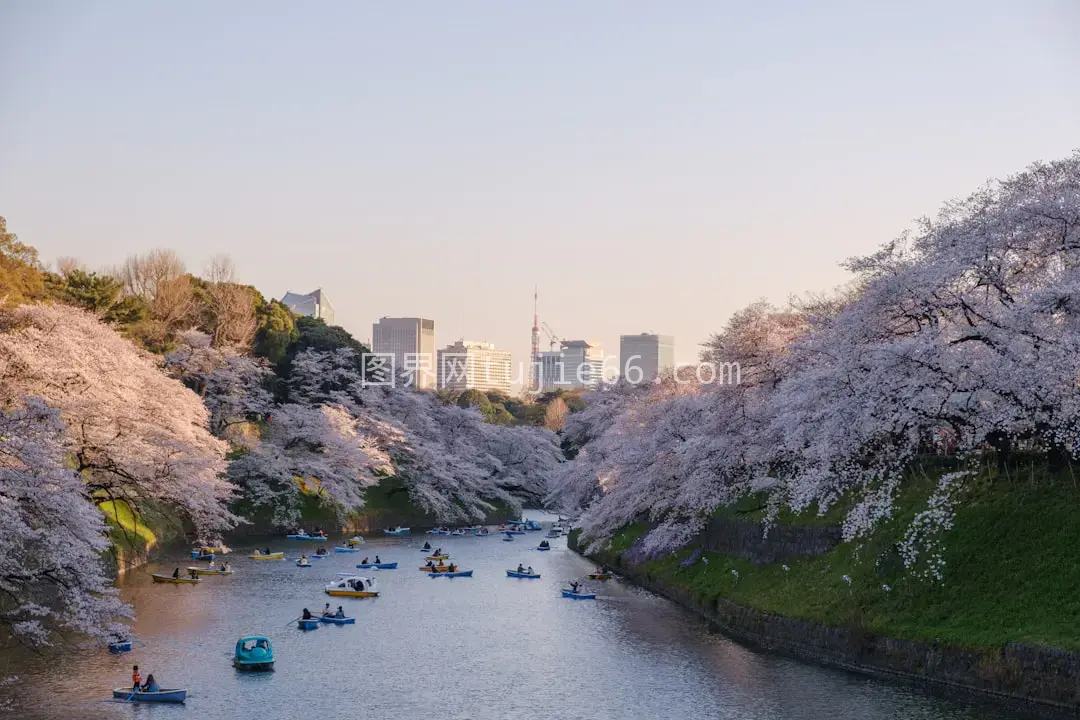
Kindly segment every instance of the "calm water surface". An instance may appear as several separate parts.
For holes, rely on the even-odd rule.
[[[40,659],[7,663],[23,680],[14,716],[55,720],[77,718],[237,720],[247,718],[295,720],[542,717],[554,720],[625,718],[716,718],[738,720],[894,720],[963,720],[1011,717],[996,708],[968,705],[836,671],[750,651],[709,632],[700,620],[656,595],[615,582],[596,583],[597,601],[571,601],[559,596],[561,582],[589,573],[591,566],[557,539],[551,552],[534,551],[542,533],[532,533],[504,543],[499,537],[371,538],[360,554],[333,554],[303,570],[289,561],[252,561],[245,558],[253,546],[235,548],[232,577],[206,577],[199,586],[152,584],[149,574],[191,564],[179,555],[173,564],[140,569],[124,580],[122,594],[137,607],[139,647],[120,657],[96,650],[78,654],[57,665]],[[376,599],[329,598],[321,591],[325,583],[377,552],[383,561],[399,561],[399,571],[372,571],[382,595]],[[163,686],[189,688],[186,706],[154,706],[107,701],[113,687],[127,685],[134,662]],[[229,665],[236,638],[248,634],[266,634],[273,640],[277,664],[274,673],[241,674]],[[442,546],[462,568],[476,570],[473,579],[430,578],[419,570],[425,538]],[[358,624],[301,632],[292,621],[304,607],[319,611],[327,601],[342,605]],[[274,539],[259,542],[296,559],[301,547],[312,553],[318,544]],[[514,580],[504,574],[521,562],[542,572],[541,580]]]

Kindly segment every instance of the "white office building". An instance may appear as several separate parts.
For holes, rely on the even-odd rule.
[[[321,319],[328,325],[333,325],[335,318],[333,307],[321,288],[306,294],[287,292],[280,301],[295,314],[315,318]]]
[[[483,342],[461,340],[438,351],[438,388],[460,392],[470,389],[485,391],[499,391],[509,395],[511,391],[512,361],[510,352],[496,349],[494,344]]]
[[[603,368],[603,352],[601,344],[594,341],[570,340],[561,342],[561,350],[540,352],[540,389],[545,392],[557,389],[573,390],[594,388],[602,380]]]
[[[633,384],[653,381],[663,370],[674,368],[674,338],[670,336],[647,333],[633,335],[620,335],[619,373],[624,379]]]
[[[397,318],[383,317],[373,324],[372,343],[372,353],[393,356],[393,366],[396,376],[410,387],[421,389],[435,388],[437,380],[434,320],[419,318]]]

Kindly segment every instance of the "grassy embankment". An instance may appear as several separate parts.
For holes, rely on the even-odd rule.
[[[917,511],[924,509],[934,481],[930,478],[910,483],[899,500],[895,517],[865,543],[845,543],[821,557],[787,560],[788,571],[782,563],[760,566],[729,556],[708,552],[687,568],[679,564],[692,553],[692,547],[646,564],[642,569],[655,580],[693,592],[700,601],[713,603],[721,596],[744,606],[838,626],[853,626],[874,634],[923,641],[937,641],[968,648],[989,648],[1009,642],[1022,642],[1080,651],[1080,633],[1075,622],[1080,612],[1080,489],[1070,471],[1053,475],[1032,470],[1002,474],[990,470],[967,483],[952,530],[944,535],[944,582],[933,586],[906,573],[894,546]],[[603,554],[613,565],[615,555],[629,548],[647,529],[641,525],[627,527],[613,539],[611,550]],[[780,522],[796,524],[835,523],[843,513],[838,507],[821,517],[814,513],[781,516]],[[751,497],[721,513],[754,519],[761,518],[760,500]]]

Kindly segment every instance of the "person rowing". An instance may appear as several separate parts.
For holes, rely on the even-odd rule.
[[[369,558],[365,556],[360,564],[365,565],[369,564]]]
[[[577,594],[579,589],[579,583],[576,581],[574,581],[570,583],[571,592],[575,594]]]
[[[456,573],[457,571],[457,567],[452,563],[451,563],[448,569],[449,574],[450,573]]]
[[[304,608],[302,612],[302,620],[309,620],[313,619],[312,615],[308,608]]]
[[[425,543],[422,549],[428,551],[430,551],[432,546],[431,547],[430,542],[425,542]]]
[[[329,603],[326,603],[326,604],[322,613],[324,617],[330,616],[332,613],[331,608]]]
[[[339,619],[344,619],[345,617],[342,606],[339,606],[333,617]]]
[[[429,560],[426,563],[426,567],[429,568],[434,568],[435,566],[433,561]]]
[[[523,565],[524,564],[519,563],[518,567],[516,572],[520,574],[524,574],[526,571]]]
[[[377,554],[374,560],[374,564],[379,565],[377,564],[381,564],[381,561],[379,556]]]

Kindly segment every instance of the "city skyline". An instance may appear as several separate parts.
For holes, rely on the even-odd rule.
[[[841,261],[872,253],[949,199],[1041,159],[1063,158],[1075,147],[1080,98],[1068,91],[1080,59],[1069,30],[1080,25],[1080,7],[1066,0],[1025,4],[960,0],[947,6],[923,2],[904,7],[785,3],[779,24],[774,7],[701,3],[676,14],[661,5],[494,5],[462,24],[460,8],[439,5],[420,13],[392,4],[306,9],[283,3],[173,6],[157,5],[24,3],[1,10],[0,196],[9,227],[50,262],[69,255],[100,269],[150,247],[174,248],[194,272],[217,253],[232,256],[240,279],[269,296],[321,286],[333,300],[337,324],[364,340],[372,320],[386,311],[433,318],[454,337],[481,337],[523,359],[529,357],[533,285],[539,285],[539,315],[562,337],[592,337],[615,349],[621,334],[653,330],[677,337],[676,361],[694,361],[699,345],[740,309],[762,297],[782,306],[790,293],[826,291],[851,279]]]

